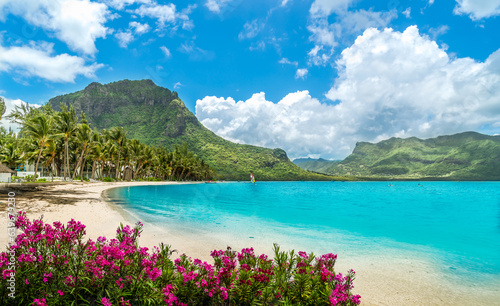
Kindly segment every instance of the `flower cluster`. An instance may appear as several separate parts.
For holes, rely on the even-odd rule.
[[[215,250],[211,253],[213,264],[183,255],[174,260],[169,259],[173,252],[169,245],[160,244],[151,251],[140,247],[137,242],[143,229],[140,222],[134,227],[119,225],[115,239],[100,237],[96,240],[84,240],[85,225],[72,219],[65,225],[55,221],[52,225],[44,223],[42,219],[31,221],[20,211],[15,226],[22,231],[8,251],[14,251],[18,260],[15,271],[8,270],[8,252],[0,252],[0,268],[3,276],[0,291],[0,304],[63,305],[73,303],[112,306],[152,304],[181,305],[211,305],[276,304],[292,301],[297,304],[312,305],[356,305],[360,303],[360,296],[351,294],[354,271],[349,271],[345,276],[333,270],[337,255],[327,254],[319,257],[303,252],[283,252],[275,245],[273,260],[266,255],[256,255],[253,248],[246,248],[237,253],[229,247],[225,250]],[[6,284],[9,272],[16,272],[16,300],[7,297]]]

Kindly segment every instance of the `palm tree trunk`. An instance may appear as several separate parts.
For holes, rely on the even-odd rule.
[[[66,179],[66,175],[67,175],[69,179],[70,172],[69,165],[69,150],[68,137],[66,137],[65,140],[65,164],[64,179]]]
[[[92,170],[91,179],[94,180],[95,178],[95,174],[96,160],[93,161]]]
[[[118,151],[117,167],[116,170],[116,178],[118,181],[119,177],[119,166],[121,155],[121,146],[120,144]]]
[[[45,142],[43,139],[40,147],[40,149],[39,154],[37,160],[36,166],[35,167],[34,178],[36,181],[37,172],[39,164],[39,162],[41,158],[43,148],[45,144]]]

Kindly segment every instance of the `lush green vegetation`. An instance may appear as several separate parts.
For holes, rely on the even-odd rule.
[[[326,160],[321,158],[317,159],[307,158],[301,158],[293,160],[293,163],[297,165],[301,168],[305,170],[321,173],[326,173],[327,169],[341,162],[339,159],[339,161],[335,160]]]
[[[157,86],[151,80],[133,81],[126,80],[103,85],[94,82],[81,91],[53,98],[48,103],[56,110],[60,110],[63,105],[73,106],[77,113],[84,112],[87,116],[88,121],[100,129],[109,129],[115,127],[125,127],[128,131],[128,137],[139,140],[147,144],[165,147],[172,151],[178,145],[186,144],[188,149],[194,153],[217,171],[219,178],[229,180],[248,180],[251,172],[255,174],[257,180],[331,180],[335,178],[302,170],[291,162],[284,151],[280,149],[270,149],[247,145],[235,144],[216,135],[203,126],[178,97],[176,92]]]
[[[133,228],[121,225],[117,230],[116,240],[99,237],[96,241],[84,239],[85,225],[72,219],[65,226],[60,222],[46,223],[41,219],[32,221],[26,218],[26,213],[18,212],[17,221],[13,213],[9,215],[10,222],[23,232],[10,245],[7,251],[0,253],[0,270],[3,277],[0,281],[0,305],[107,305],[264,305],[359,305],[361,296],[352,294],[354,270],[349,270],[345,276],[334,271],[337,255],[331,253],[316,257],[305,252],[283,252],[275,245],[273,260],[264,254],[257,256],[252,248],[242,249],[240,253],[232,250],[215,250],[210,254],[214,260],[214,265],[184,255],[171,261],[171,247],[162,243],[150,252],[147,248],[139,246],[138,241],[143,228],[140,222]]]
[[[447,136],[443,136],[424,140],[413,137],[405,139],[393,138],[375,144],[363,142],[357,144],[352,154],[340,163],[335,163],[325,168],[323,163],[318,163],[318,168],[311,167],[307,169],[334,175],[344,175],[362,177],[373,179],[428,179],[451,180],[500,180],[500,136],[490,136],[472,132],[468,132]]]
[[[70,179],[87,180],[85,174],[94,179],[98,179],[106,181],[121,180],[203,180],[212,179],[216,172],[201,159],[188,150],[186,146],[175,146],[172,151],[162,147],[149,146],[137,140],[129,138],[126,131],[121,127],[117,127],[107,130],[92,129],[83,112],[78,118],[73,107],[67,108],[64,104],[59,111],[54,111],[49,104],[39,108],[32,108],[25,104],[17,107],[8,117],[12,121],[20,124],[21,128],[19,133],[8,132],[0,128],[0,161],[12,168],[27,164],[35,164],[35,174],[25,178],[29,181],[36,181],[37,177],[44,176],[60,177],[65,180]],[[47,178],[37,180],[40,182],[47,181]]]

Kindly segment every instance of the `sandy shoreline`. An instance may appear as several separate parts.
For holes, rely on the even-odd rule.
[[[459,286],[441,278],[431,262],[418,258],[389,254],[381,258],[353,257],[339,257],[336,271],[343,273],[352,268],[356,271],[355,292],[362,296],[362,305],[491,305],[498,304],[500,300],[500,287],[485,288],[471,284]],[[149,185],[176,184],[168,182],[118,182],[116,183],[80,183],[60,185],[44,188],[40,191],[32,192],[21,192],[16,195],[16,209],[26,211],[31,219],[38,218],[42,215],[45,222],[61,221],[66,222],[73,218],[87,225],[87,238],[95,239],[100,236],[114,237],[120,222],[132,225],[138,220],[134,216],[115,204],[106,201],[104,191],[117,187]],[[273,245],[265,245],[254,240],[246,240],[230,241],[230,236],[214,237],[207,233],[200,235],[179,232],[167,225],[161,227],[146,223],[139,243],[150,248],[162,242],[168,243],[175,249],[192,257],[210,261],[209,252],[214,249],[224,249],[228,244],[236,250],[253,245],[257,252],[269,254]],[[6,200],[8,194],[1,194],[0,229],[0,244],[3,251],[7,242]],[[500,280],[496,284],[500,284]]]

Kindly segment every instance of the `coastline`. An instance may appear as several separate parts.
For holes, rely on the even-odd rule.
[[[491,305],[497,303],[500,298],[499,286],[496,290],[477,285],[476,287],[469,285],[458,286],[440,277],[433,263],[423,258],[410,257],[403,254],[396,254],[387,250],[385,257],[370,258],[366,255],[352,256],[339,256],[336,268],[337,272],[344,273],[352,267],[356,272],[355,293],[362,295],[362,305]],[[137,221],[137,216],[112,202],[105,193],[113,188],[133,186],[183,184],[171,182],[116,182],[114,183],[75,183],[44,187],[41,191],[19,193],[16,197],[16,210],[26,211],[30,219],[39,218],[42,214],[45,222],[61,221],[65,223],[72,218],[85,224],[87,233],[86,238],[96,239],[100,236],[113,238],[120,223],[132,225]],[[210,262],[210,251],[214,249],[225,249],[228,244],[235,250],[252,246],[256,249],[256,253],[265,253],[271,256],[272,244],[254,239],[235,240],[233,235],[215,237],[209,233],[202,233],[171,228],[167,225],[158,226],[144,222],[144,231],[139,241],[140,245],[150,248],[162,242],[169,244],[179,252],[173,256],[185,253],[194,258],[199,258]],[[6,204],[0,214],[0,227],[5,229],[0,231],[0,243],[4,251],[7,240]],[[6,203],[7,194],[2,194],[1,202]],[[283,249],[287,250],[287,245],[283,245]]]

